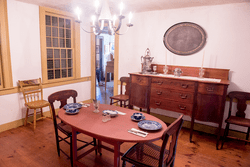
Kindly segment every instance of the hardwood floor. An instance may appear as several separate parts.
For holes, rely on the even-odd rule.
[[[101,104],[110,104],[110,97],[114,95],[113,94],[114,81],[107,82],[106,91],[105,90],[105,82],[102,81],[101,84],[101,86],[97,85],[96,88],[96,98],[99,102],[100,101]]]
[[[34,132],[32,125],[23,126],[0,133],[0,167],[70,167],[70,160],[63,154],[58,158],[56,147],[53,124],[52,120],[47,118],[48,119],[42,120],[37,122],[37,128]],[[250,167],[250,145],[245,145],[245,142],[235,141],[230,141],[226,142],[222,150],[215,150],[216,137],[208,134],[195,132],[193,137],[194,143],[189,143],[189,129],[182,128],[180,135],[178,139],[175,167],[234,167],[238,166],[245,167]],[[103,149],[103,156],[97,155],[93,152],[80,160],[87,167],[109,167],[113,166],[113,154]],[[121,147],[121,151],[124,152],[135,143],[124,143]],[[92,138],[80,133],[79,137],[85,140],[92,140]],[[69,147],[67,144],[61,143],[61,147],[69,153]],[[156,144],[160,145],[160,141],[155,141]],[[131,166],[128,162],[126,166],[131,167]]]

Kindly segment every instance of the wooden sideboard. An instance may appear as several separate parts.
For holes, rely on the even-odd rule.
[[[218,131],[216,147],[218,150],[218,147],[220,136],[226,98],[228,85],[230,83],[228,79],[229,75],[229,69],[220,69],[204,68],[205,70],[204,79],[197,78],[199,73],[199,67],[169,66],[168,65],[169,70],[168,74],[172,74],[175,68],[180,68],[183,72],[181,77],[172,77],[172,75],[159,75],[163,70],[163,65],[154,64],[151,66],[157,66],[157,71],[158,75],[148,75],[137,73],[130,73],[130,97],[129,102],[131,107],[134,106],[147,109],[147,113],[150,113],[150,108],[158,108],[182,113],[191,117],[190,138],[190,143],[192,140],[193,129],[195,120],[218,123]]]

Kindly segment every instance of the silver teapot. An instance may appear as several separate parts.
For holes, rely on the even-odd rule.
[[[145,52],[145,56],[143,56],[145,57],[141,56],[142,70],[142,74],[152,73],[151,72],[151,64],[153,60],[154,57],[150,57],[151,54],[149,48],[147,48]]]

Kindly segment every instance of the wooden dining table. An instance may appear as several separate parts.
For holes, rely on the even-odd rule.
[[[156,131],[152,130],[147,130],[148,134],[145,138],[134,134],[128,133],[128,129],[134,128],[142,130],[138,126],[138,122],[132,121],[131,117],[133,113],[137,112],[137,111],[112,105],[100,104],[99,109],[99,113],[93,113],[94,108],[92,104],[88,107],[82,107],[77,114],[73,115],[66,114],[64,109],[62,108],[58,111],[58,115],[61,120],[72,127],[72,136],[73,158],[73,162],[74,166],[82,166],[78,159],[80,159],[91,152],[97,149],[100,154],[103,148],[110,151],[114,152],[114,167],[120,166],[120,155],[123,155],[120,151],[120,147],[122,143],[127,142],[141,142],[154,141],[160,139],[167,127],[165,123],[159,119],[151,115],[144,113],[145,120],[149,120],[156,121],[162,125],[161,129]],[[97,145],[80,155],[77,155],[77,139],[76,135],[78,131],[79,132],[85,134],[95,138],[98,140]],[[112,117],[110,121],[106,122],[102,122],[103,112],[105,110],[116,110],[127,114],[123,115],[118,114],[116,117]],[[102,145],[102,141],[103,142],[113,145],[114,147],[113,149],[109,147]]]

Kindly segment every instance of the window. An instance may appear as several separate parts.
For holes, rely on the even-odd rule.
[[[47,71],[48,79],[55,79],[60,78],[71,77],[74,75],[72,74],[73,70],[72,68],[73,66],[73,58],[72,53],[73,49],[72,46],[71,31],[72,33],[71,24],[72,20],[59,17],[58,17],[46,15],[46,40],[47,62]]]
[[[43,76],[43,80],[45,82],[66,80],[70,78],[76,78],[79,72],[80,68],[75,67],[78,65],[75,61],[79,61],[80,55],[80,50],[75,47],[76,39],[81,35],[76,35],[76,27],[79,27],[76,25],[74,17],[67,13],[43,7],[40,7],[41,39],[42,60]]]

